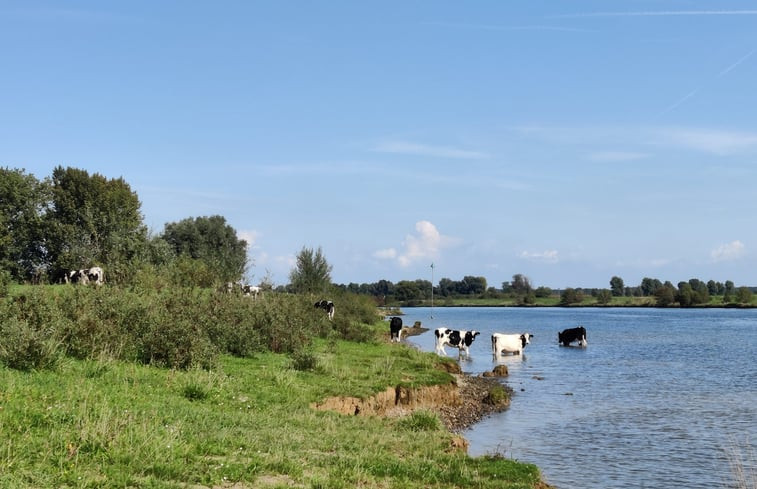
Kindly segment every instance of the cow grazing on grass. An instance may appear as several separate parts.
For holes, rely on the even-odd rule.
[[[449,346],[458,348],[458,352],[460,357],[464,351],[466,356],[470,357],[469,349],[476,337],[481,333],[477,331],[455,330],[441,327],[435,330],[435,335],[436,341],[435,346],[435,350],[437,354],[446,356],[446,352],[443,346]]]
[[[391,342],[401,342],[401,337],[403,325],[401,317],[392,317],[390,321],[390,338]]]
[[[323,309],[327,313],[329,321],[332,320],[334,315],[335,307],[333,302],[328,300],[321,300],[317,302],[313,305],[317,308]]]
[[[587,343],[586,336],[587,338],[586,329],[582,326],[578,326],[580,327],[566,329],[558,333],[558,342],[565,346],[570,346],[570,342],[578,341],[580,347],[586,347]]]
[[[493,353],[495,356],[499,356],[503,353],[511,353],[514,355],[520,355],[528,344],[530,344],[530,340],[534,335],[526,333],[518,334],[511,334],[495,333],[491,336]]]

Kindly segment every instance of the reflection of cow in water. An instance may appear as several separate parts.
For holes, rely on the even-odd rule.
[[[569,346],[571,342],[578,341],[580,347],[587,347],[586,333],[586,329],[582,326],[578,326],[580,327],[566,329],[558,333],[558,342],[565,346]]]
[[[327,312],[329,320],[332,320],[334,315],[335,307],[333,301],[324,300],[320,300],[314,304],[314,307],[322,309]]]

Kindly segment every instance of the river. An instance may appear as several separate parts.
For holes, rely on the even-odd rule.
[[[736,456],[754,476],[757,432],[757,310],[716,309],[593,308],[404,308],[403,321],[407,327],[418,321],[432,330],[407,340],[425,351],[434,351],[433,328],[443,327],[481,331],[471,350],[471,359],[460,360],[464,373],[479,374],[496,366],[491,350],[491,332],[517,333],[528,332],[535,335],[522,356],[504,356],[500,361],[508,366],[509,376],[503,381],[515,390],[510,409],[485,419],[464,433],[470,444],[470,455],[498,454],[539,466],[546,481],[560,489],[581,488],[705,488],[734,487],[729,462]],[[578,325],[587,327],[587,348],[558,346],[557,332]],[[457,357],[457,349],[446,347],[449,356]]]

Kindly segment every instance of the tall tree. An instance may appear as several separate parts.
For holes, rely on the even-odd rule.
[[[0,269],[5,269],[18,281],[37,278],[46,267],[46,256],[44,243],[43,216],[49,206],[50,194],[49,183],[37,180],[33,175],[27,174],[21,169],[0,168]]]
[[[227,223],[224,217],[216,215],[208,217],[187,218],[179,222],[169,223],[164,226],[163,239],[171,245],[177,255],[186,257],[204,262],[211,271],[218,282],[234,282],[241,279],[247,266],[247,242],[239,238],[235,229]]]
[[[52,179],[52,209],[47,213],[48,229],[48,247],[54,267],[58,270],[89,267],[95,264],[105,265],[110,271],[105,271],[111,279],[125,273],[129,262],[142,248],[147,238],[147,230],[140,212],[141,204],[136,194],[122,178],[110,179],[96,173],[91,175],[85,170],[59,167],[54,168]]]
[[[311,248],[303,247],[296,257],[296,263],[294,267],[290,272],[290,283],[293,290],[298,293],[322,293],[326,292],[331,284],[331,274],[332,266],[328,264],[320,246],[316,251]]]
[[[611,292],[613,296],[623,296],[625,291],[623,279],[617,276],[613,276],[610,281]]]

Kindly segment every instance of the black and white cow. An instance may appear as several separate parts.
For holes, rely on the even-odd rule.
[[[569,346],[571,342],[578,341],[580,347],[587,347],[587,339],[586,329],[582,326],[578,326],[580,327],[566,329],[558,333],[558,342],[565,346]]]
[[[530,344],[530,339],[533,338],[533,334],[526,333],[518,334],[511,334],[495,333],[491,336],[493,353],[495,356],[499,356],[503,353],[511,353],[514,355],[520,355],[528,344]]]
[[[99,286],[105,282],[103,269],[100,267],[92,267],[85,271],[89,282]]]
[[[437,354],[446,356],[446,352],[443,346],[449,346],[458,348],[460,357],[464,351],[466,356],[470,357],[469,348],[479,333],[481,332],[476,331],[454,330],[442,327],[435,330],[435,335],[436,341],[435,346],[435,350]]]
[[[318,308],[322,309],[327,312],[328,318],[330,320],[332,320],[334,315],[335,307],[333,302],[328,300],[321,300],[316,302],[314,306]]]
[[[390,338],[391,342],[401,342],[401,338],[403,326],[402,318],[398,317],[392,317],[390,321]]]
[[[257,286],[249,285],[242,285],[242,292],[244,296],[251,297],[256,300],[258,296],[261,292],[261,287]]]
[[[89,281],[87,270],[83,269],[78,270],[71,270],[66,274],[64,279],[66,283],[78,284],[82,284],[86,285]]]

